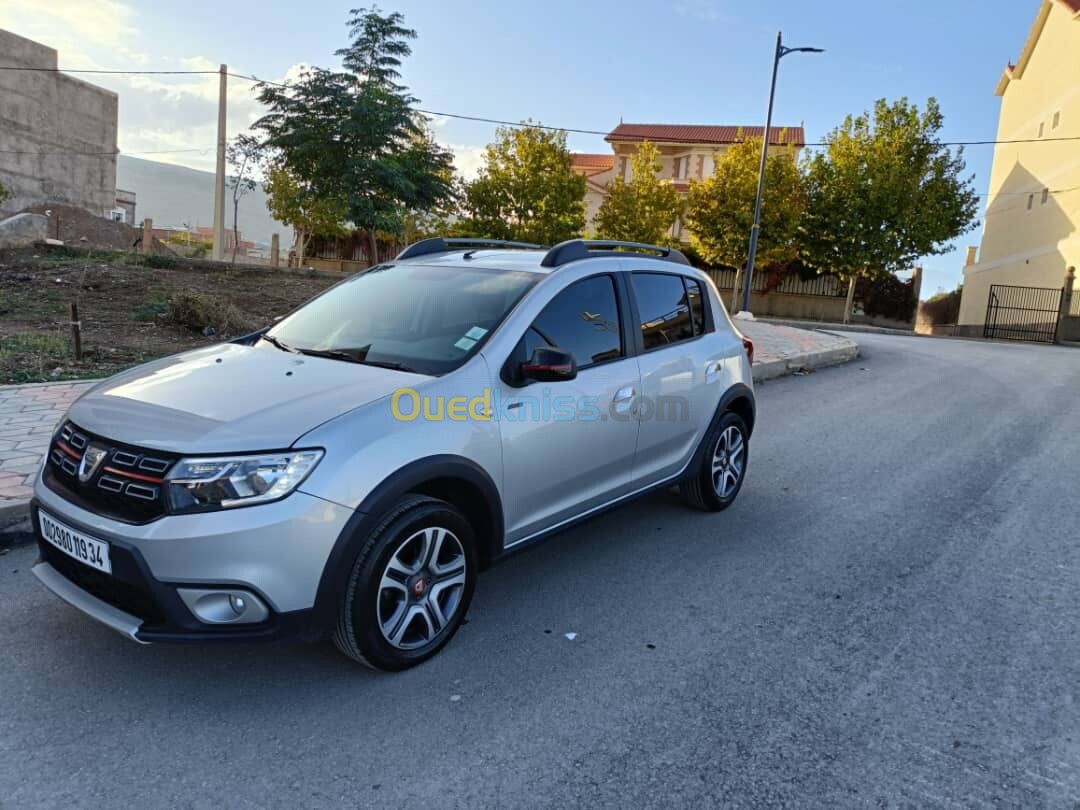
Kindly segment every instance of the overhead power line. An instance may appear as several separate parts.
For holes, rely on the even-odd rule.
[[[219,70],[133,70],[111,69],[71,69],[0,65],[0,70],[86,74],[127,75],[218,75]],[[532,127],[554,131],[564,131],[569,133],[607,136],[611,131],[528,123],[455,113],[414,108],[417,113],[475,122],[514,127]],[[998,139],[955,141],[943,141],[940,145],[954,147],[989,146],[1017,144],[1079,142],[1080,136],[1015,139]],[[233,78],[285,88],[290,84],[262,79],[252,75],[230,72],[225,74]],[[819,142],[800,145],[809,148],[822,148],[829,144]],[[778,131],[784,128],[776,127]]]

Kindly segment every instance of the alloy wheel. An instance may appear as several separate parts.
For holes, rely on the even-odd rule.
[[[745,466],[745,440],[741,431],[734,425],[730,425],[720,434],[713,454],[711,470],[714,490],[721,499],[728,499],[734,495],[741,480]]]
[[[431,526],[416,532],[401,543],[391,556],[381,577],[377,599],[377,620],[383,636],[389,644],[399,649],[410,650],[426,646],[436,639],[451,623],[460,607],[466,581],[466,557],[460,540],[454,533],[443,527]]]

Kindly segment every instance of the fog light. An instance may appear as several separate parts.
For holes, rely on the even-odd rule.
[[[269,609],[261,599],[251,592],[231,589],[222,590],[178,588],[177,592],[189,609],[200,621],[211,624],[250,624],[265,621],[269,615]]]

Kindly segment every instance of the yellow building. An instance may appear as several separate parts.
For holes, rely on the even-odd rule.
[[[996,146],[981,248],[969,248],[959,320],[960,325],[981,325],[985,322],[991,284],[1062,289],[1068,267],[1080,264],[1080,139],[1080,125],[1080,0],[1043,0],[1034,26],[1017,63],[1007,67],[995,91],[1002,100],[998,140],[1012,142]]]
[[[664,124],[620,124],[604,138],[612,146],[613,154],[573,154],[573,169],[587,178],[586,209],[588,227],[593,229],[595,217],[606,194],[607,184],[617,176],[630,180],[631,158],[642,141],[649,141],[657,145],[662,166],[659,175],[661,179],[669,179],[680,192],[687,193],[690,182],[710,176],[715,168],[715,157],[724,153],[734,144],[747,139],[763,137],[764,127],[719,126]],[[770,131],[770,145],[780,149],[793,148],[796,157],[805,144],[805,130],[801,127],[773,127]],[[676,221],[671,232],[683,242],[689,242],[689,233]]]

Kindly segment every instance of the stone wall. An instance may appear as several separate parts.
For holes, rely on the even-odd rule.
[[[57,72],[0,70],[0,183],[13,194],[0,208],[1,216],[44,202],[59,202],[76,206],[101,217],[116,206],[117,94],[67,75]],[[0,29],[0,52],[5,65],[55,69],[58,65],[56,50]]]

